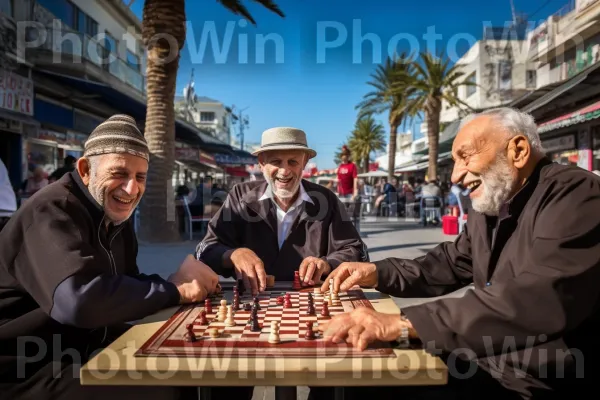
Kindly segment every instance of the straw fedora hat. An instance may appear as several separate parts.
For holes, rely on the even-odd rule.
[[[317,154],[315,150],[309,148],[308,146],[305,132],[299,129],[290,127],[276,127],[264,131],[262,135],[261,147],[252,153],[255,156],[263,152],[275,150],[301,150],[307,152],[310,158],[314,158]]]

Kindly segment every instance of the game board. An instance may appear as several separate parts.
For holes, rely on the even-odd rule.
[[[325,294],[317,293],[311,287],[293,291],[291,282],[278,282],[258,296],[260,307],[258,318],[261,328],[260,332],[252,332],[248,323],[251,311],[244,311],[242,305],[253,300],[251,295],[244,293],[240,296],[240,309],[235,312],[234,319],[237,326],[227,327],[224,322],[215,321],[219,300],[226,299],[228,304],[232,304],[233,294],[231,288],[224,288],[221,294],[212,299],[213,311],[207,314],[208,325],[200,325],[198,320],[204,304],[188,305],[183,306],[136,352],[135,356],[170,356],[193,357],[220,356],[251,357],[275,357],[279,356],[292,357],[396,357],[389,343],[375,343],[364,351],[358,351],[346,343],[331,343],[324,340],[318,330],[318,323],[324,319],[320,314]],[[339,293],[339,300],[329,307],[330,317],[360,307],[374,308],[360,288],[356,287],[348,291]],[[276,344],[269,343],[270,325],[273,320],[280,321],[279,333],[281,341]],[[313,321],[316,338],[311,340],[305,339],[306,321]],[[277,297],[290,293],[292,308],[285,308],[277,303]],[[306,314],[309,293],[312,293],[317,315]],[[190,323],[197,340],[189,341],[184,338]],[[209,336],[209,328],[219,328],[220,336],[216,338]]]

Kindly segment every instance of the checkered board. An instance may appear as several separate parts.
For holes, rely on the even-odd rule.
[[[212,298],[212,312],[207,315],[209,325],[201,325],[198,320],[205,304],[189,305],[183,306],[136,352],[135,356],[170,356],[193,357],[220,356],[253,357],[308,357],[312,358],[329,357],[395,357],[391,345],[387,343],[375,343],[364,351],[354,350],[350,344],[326,342],[318,330],[318,323],[324,319],[320,314],[325,295],[314,293],[312,288],[296,291],[291,289],[291,283],[281,282],[259,295],[258,321],[261,328],[261,332],[253,332],[249,323],[250,313],[242,308],[245,303],[252,303],[253,298],[247,294],[240,296],[240,309],[235,312],[234,319],[237,326],[227,327],[224,322],[215,321],[221,299],[226,299],[228,305],[232,304],[233,292],[231,288],[223,290],[222,294]],[[357,287],[345,292],[339,293],[339,300],[329,307],[330,317],[362,306],[373,308],[361,289]],[[280,321],[280,343],[274,344],[269,343],[271,321]],[[285,308],[277,303],[277,297],[290,293],[292,308]],[[306,321],[312,321],[316,339],[310,340],[305,339]],[[192,342],[185,340],[186,326],[191,323],[197,340]],[[307,315],[308,293],[312,293],[316,315]],[[208,328],[219,328],[221,335],[217,338],[211,338]]]

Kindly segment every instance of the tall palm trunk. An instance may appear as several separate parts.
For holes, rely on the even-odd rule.
[[[428,171],[428,179],[433,180],[437,179],[437,166],[439,147],[440,116],[441,110],[441,99],[437,97],[431,97],[428,101],[426,109],[426,116],[428,135],[429,154]]]
[[[389,143],[388,166],[388,182],[391,182],[394,176],[395,166],[395,161],[397,142],[397,132],[399,124],[396,121],[390,122],[390,139]]]
[[[180,52],[185,40],[186,31],[185,0],[145,0],[143,15],[143,40],[148,51],[147,70],[147,111],[145,125],[145,134],[150,150],[150,164],[146,191],[141,206],[140,221],[141,225],[140,234],[141,239],[150,242],[166,242],[178,240],[177,224],[172,183],[172,177],[174,166],[175,124],[174,100]]]
[[[363,164],[363,171],[361,172],[365,173],[369,172],[369,165],[371,149],[369,147],[366,156],[364,157]]]

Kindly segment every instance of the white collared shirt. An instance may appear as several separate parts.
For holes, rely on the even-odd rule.
[[[16,196],[14,191],[11,185],[7,169],[1,159],[0,161],[0,217],[9,217],[16,211],[17,207]]]
[[[270,199],[274,204],[276,208],[278,241],[279,248],[281,248],[284,242],[287,237],[292,226],[301,209],[302,202],[314,203],[303,187],[302,182],[299,187],[300,193],[297,199],[287,211],[287,212],[280,208],[274,198],[274,194],[270,185],[268,185],[266,191],[258,201],[268,200]]]

